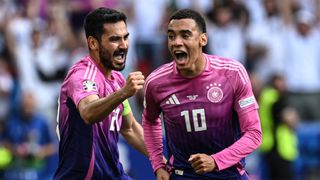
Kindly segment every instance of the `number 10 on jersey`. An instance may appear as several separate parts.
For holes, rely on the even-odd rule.
[[[189,110],[185,110],[181,112],[181,116],[183,116],[185,121],[186,127],[187,132],[192,132],[192,130],[191,123],[193,122],[194,131],[196,132],[201,131],[207,130],[206,120],[205,115],[205,110],[203,109],[195,109],[191,110],[191,117],[190,115]]]

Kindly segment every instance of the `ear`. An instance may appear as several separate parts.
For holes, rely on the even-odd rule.
[[[98,42],[94,37],[90,36],[87,38],[89,48],[91,49],[89,50],[97,50],[99,47],[99,43]]]
[[[207,33],[202,33],[200,36],[200,44],[202,47],[207,45],[208,40]]]

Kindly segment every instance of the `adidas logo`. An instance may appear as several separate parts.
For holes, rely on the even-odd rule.
[[[175,94],[172,94],[170,98],[166,101],[166,104],[180,104],[180,103]]]

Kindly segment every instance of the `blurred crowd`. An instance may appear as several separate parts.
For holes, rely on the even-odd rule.
[[[166,27],[168,16],[177,9],[186,8],[196,9],[203,14],[206,19],[209,42],[204,52],[231,58],[241,62],[248,71],[256,97],[260,105],[260,114],[263,133],[263,143],[260,149],[253,155],[255,160],[248,160],[249,171],[254,179],[307,179],[311,177],[319,177],[320,161],[320,28],[320,0],[0,0],[0,179],[51,179],[56,166],[57,140],[55,133],[57,101],[60,86],[67,70],[75,61],[88,53],[87,46],[82,24],[86,14],[93,9],[102,6],[114,8],[125,12],[128,17],[129,40],[130,44],[126,67],[122,74],[126,76],[130,71],[139,70],[146,76],[161,64],[172,61],[167,49]],[[141,119],[142,95],[130,99],[132,108],[137,119]],[[249,164],[259,163],[254,167]],[[312,145],[308,149],[310,140]]]

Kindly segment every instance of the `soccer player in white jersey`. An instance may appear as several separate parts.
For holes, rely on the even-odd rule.
[[[168,39],[168,47],[174,59],[171,63],[164,64],[150,74],[146,80],[145,87],[145,105],[142,125],[144,129],[145,142],[153,169],[158,179],[208,179],[248,179],[248,175],[245,170],[245,157],[256,149],[261,143],[261,133],[260,120],[258,114],[258,105],[252,91],[251,83],[245,69],[239,62],[229,59],[203,53],[202,49],[207,43],[206,25],[204,19],[198,12],[188,9],[178,11],[171,16],[169,20],[167,33]],[[169,155],[167,164],[163,161],[162,122],[165,132]]]
[[[127,30],[126,17],[124,14],[115,10],[106,8],[98,8],[87,15],[85,21],[84,25],[89,51],[89,55],[82,58],[70,69],[62,85],[59,99],[58,118],[58,126],[57,131],[59,139],[59,165],[54,175],[54,179],[117,179],[126,180],[131,179],[124,171],[121,163],[119,160],[119,152],[117,144],[119,137],[119,132],[135,148],[146,155],[148,155],[144,144],[142,127],[135,119],[132,113],[128,102],[126,99],[134,95],[139,90],[143,88],[144,81],[144,77],[141,72],[133,72],[129,74],[126,81],[119,71],[125,68],[126,55],[128,50],[128,38],[129,34]]]

